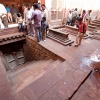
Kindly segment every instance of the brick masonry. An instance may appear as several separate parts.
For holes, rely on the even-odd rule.
[[[65,60],[59,56],[55,54],[43,47],[35,41],[34,40],[32,37],[26,37],[26,44],[24,46],[24,51],[26,56],[26,60],[28,61],[39,60],[47,60],[51,59],[55,60],[59,59],[63,61]],[[32,38],[32,39],[31,40],[31,38]]]

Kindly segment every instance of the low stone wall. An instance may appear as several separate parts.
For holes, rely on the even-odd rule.
[[[53,53],[47,49],[43,47],[39,44],[36,42],[37,41],[32,38],[32,40],[30,37],[26,37],[26,44],[24,46],[24,50],[26,58],[27,61],[40,60],[47,60],[51,59],[55,60],[59,59],[63,61],[64,61],[64,59]]]

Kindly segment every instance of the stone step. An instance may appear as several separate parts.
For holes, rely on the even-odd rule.
[[[50,60],[44,61],[46,60],[42,61],[37,61],[35,65],[35,61],[32,65],[32,62],[31,64],[27,64],[27,66],[19,70],[14,71],[11,73],[12,72],[8,73],[8,75],[9,81],[12,88],[13,93],[16,93],[20,91],[25,88],[25,87],[29,85],[33,82],[39,78],[43,76],[44,73],[48,70],[48,71],[54,67],[51,66],[52,64],[51,63],[55,62],[57,64],[53,66],[55,67],[58,63],[57,62],[57,61]],[[45,68],[49,66],[50,64],[51,67],[52,68]],[[60,60],[59,62],[61,62]]]
[[[95,29],[96,27],[97,26],[89,25],[89,28],[91,28]]]
[[[8,77],[9,79],[13,79],[15,77],[20,74],[22,74],[22,72],[27,71],[28,71],[28,68],[34,68],[33,69],[38,67],[38,65],[44,64],[46,61],[46,63],[49,62],[47,63],[54,61],[52,60],[44,60],[42,61],[38,61],[28,62],[22,65],[18,66],[15,68],[7,72]],[[33,67],[33,66],[34,66],[35,67]]]
[[[29,68],[34,68],[32,69],[39,67],[37,66],[45,63],[50,63],[54,61],[51,59],[49,60],[44,60],[36,61],[28,62],[22,65],[18,66],[17,67],[13,69],[8,71],[7,74],[10,80],[11,79],[15,77],[20,74],[22,74],[22,72],[27,71]],[[35,67],[33,67],[33,66],[34,66]]]
[[[61,44],[65,46],[70,45],[73,43],[74,43],[74,41],[68,40],[68,42],[63,42],[59,40],[54,37],[52,37],[48,35],[47,37]]]
[[[62,42],[66,42],[65,43],[69,41],[70,41],[72,40],[68,40],[58,35],[52,34],[47,34],[51,37],[59,40]]]
[[[96,20],[92,21],[92,23],[100,24],[100,21],[99,20]]]
[[[100,24],[96,23],[90,23],[91,24],[89,25],[100,26]]]
[[[31,84],[34,84],[34,82],[38,81],[38,80],[41,80],[41,77],[44,77],[46,75],[48,76],[48,73],[50,73],[54,69],[57,68],[62,63],[62,61],[58,60],[55,61],[52,64],[50,64],[38,72],[38,74],[34,76],[33,75],[26,79],[27,82],[24,81],[24,83],[22,83],[22,87],[19,86],[19,88],[16,89],[16,91],[15,91],[15,96],[17,100],[21,100],[20,98],[23,98],[23,96],[22,95],[20,95],[22,93],[23,94],[23,92],[25,92],[27,87],[30,86]],[[34,96],[34,94],[29,94],[31,96],[27,99],[30,100],[31,97]],[[41,87],[41,90],[43,87]],[[41,92],[41,93],[44,93],[44,92]],[[20,95],[20,96],[17,96],[17,95]],[[38,88],[37,86],[36,88]],[[27,91],[28,93],[29,91]],[[40,91],[38,90],[38,91]],[[22,99],[22,100],[24,100]],[[47,81],[48,82],[48,81]],[[41,84],[42,84],[42,83]],[[26,88],[25,87],[26,87]],[[34,99],[35,100],[35,99]]]
[[[69,63],[66,61],[60,64],[59,61],[57,66],[56,63],[57,65],[57,61],[53,66],[52,64],[46,69],[46,73],[41,77],[39,78],[35,81],[31,83],[28,87],[23,89],[23,90],[16,94],[15,93],[15,98],[16,96],[17,100],[23,100],[25,97],[27,100],[31,100],[31,98],[34,98],[34,100],[57,100],[59,99],[52,99],[55,94],[57,94],[56,96],[63,98],[59,100],[68,100],[69,100],[77,90],[87,78],[89,75],[91,71],[92,70],[87,68],[86,67],[88,66],[84,66],[83,65],[83,69],[79,68],[78,67],[81,67],[79,66],[77,66],[77,68],[76,70],[75,66],[70,63]],[[28,92],[30,92],[30,94],[28,95],[25,94]],[[86,68],[85,70],[84,68],[85,68]],[[51,91],[51,95],[50,93]],[[51,69],[48,69],[49,68]],[[51,96],[48,96],[49,95]]]

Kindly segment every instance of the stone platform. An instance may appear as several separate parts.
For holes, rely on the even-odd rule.
[[[78,29],[75,27],[70,26],[66,25],[61,26],[53,27],[52,29],[60,33],[66,34],[68,37],[68,35],[72,35],[76,36],[78,32]],[[83,39],[88,39],[90,37],[86,34],[84,34]],[[69,39],[70,39],[70,38],[69,37]]]

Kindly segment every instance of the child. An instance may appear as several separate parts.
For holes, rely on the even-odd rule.
[[[17,22],[19,25],[19,32],[23,32],[24,30],[23,21],[22,17],[20,13],[18,13],[17,16]]]
[[[78,20],[78,33],[76,39],[76,44],[75,45],[76,47],[80,45],[83,37],[86,32],[87,28],[86,30],[86,24],[82,22],[84,20],[80,17]]]
[[[47,41],[45,40],[46,38],[46,30],[48,25],[47,25],[46,21],[46,17],[43,17],[41,23],[41,27],[42,37],[43,41]]]

